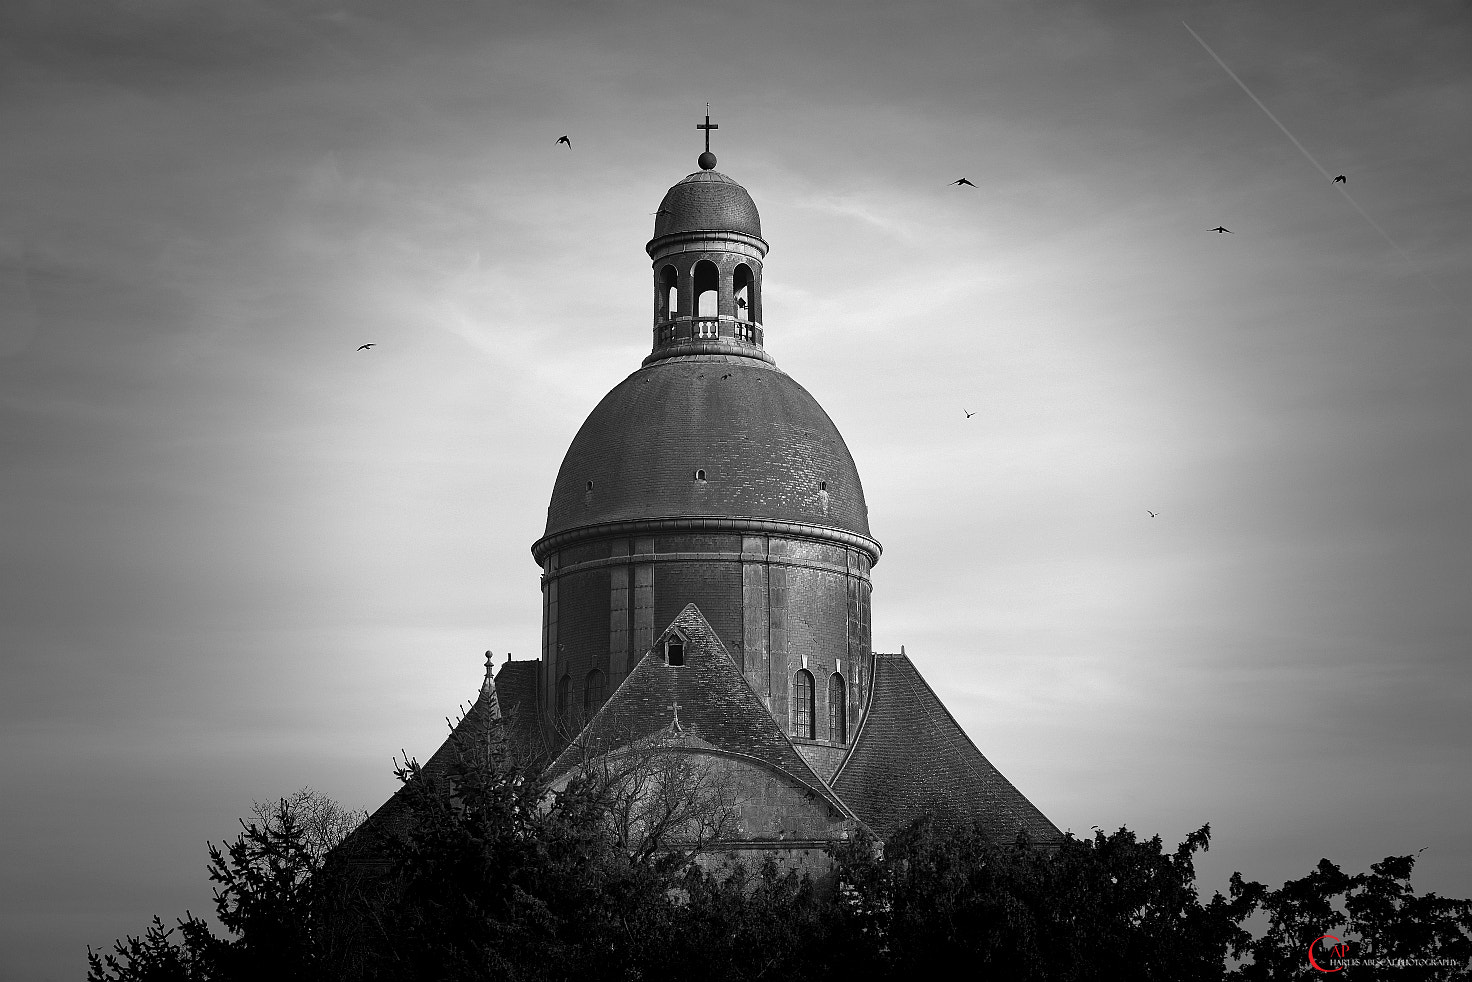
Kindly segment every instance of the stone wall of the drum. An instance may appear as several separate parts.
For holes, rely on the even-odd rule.
[[[798,671],[806,669],[814,679],[813,740],[832,745],[829,691],[834,672],[845,680],[845,742],[852,737],[864,699],[870,645],[868,556],[841,544],[777,535],[673,532],[646,536],[618,536],[577,543],[549,555],[544,568],[544,696],[547,712],[557,713],[558,682],[566,675],[570,710],[581,710],[589,672],[603,672],[605,700],[686,604],[694,603],[715,630],[753,688],[785,731],[803,740],[791,700]]]

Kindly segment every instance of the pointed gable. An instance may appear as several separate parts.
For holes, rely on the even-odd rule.
[[[1021,828],[1036,841],[1051,842],[1061,839],[1061,832],[985,758],[936,696],[906,654],[875,654],[871,699],[852,751],[833,779],[833,788],[880,837],[887,837],[930,808],[945,808],[980,820],[988,832],[999,840],[1010,841]]]
[[[448,738],[423,765],[422,772],[436,780],[447,777],[457,751],[464,752],[500,738],[502,726],[502,712],[496,684],[490,670],[488,651],[487,673],[477,698],[458,722],[453,724]]]
[[[475,702],[467,709],[459,721],[452,724],[449,736],[421,767],[421,777],[432,782],[447,781],[457,752],[466,753],[500,739],[503,734],[503,722],[497,684],[491,673],[490,655],[487,651],[487,673]],[[402,838],[408,835],[412,822],[409,807],[403,795],[405,788],[401,787],[333,851],[347,857],[356,857],[356,861],[371,861],[375,843],[385,836]]]
[[[846,817],[852,813],[798,753],[750,688],[725,646],[693,602],[680,613],[574,741],[547,770],[546,777],[553,781],[590,755],[605,753],[642,741],[672,728],[678,714],[678,730],[688,741],[724,753],[752,759],[816,793]],[[683,665],[666,665],[665,640],[673,636],[683,640]]]

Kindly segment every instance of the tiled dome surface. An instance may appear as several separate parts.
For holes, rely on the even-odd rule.
[[[715,171],[701,171],[690,174],[668,190],[655,217],[654,238],[676,233],[694,231],[734,231],[761,238],[760,218],[756,206],[746,189],[725,175]]]
[[[856,466],[838,430],[814,398],[787,374],[755,359],[734,356],[694,355],[666,359],[636,371],[611,391],[592,412],[572,442],[557,477],[548,511],[547,535],[606,522],[674,517],[726,517],[767,519],[835,528],[869,537],[866,505]]]

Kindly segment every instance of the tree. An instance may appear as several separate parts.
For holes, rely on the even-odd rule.
[[[679,747],[657,741],[590,759],[554,790],[508,759],[494,729],[484,734],[458,731],[445,769],[431,772],[411,761],[399,770],[402,801],[409,814],[405,834],[383,838],[377,847],[390,869],[357,897],[352,931],[368,954],[351,968],[358,976],[433,979],[623,977],[665,957],[659,951],[698,849],[727,827],[731,797],[719,773]]]
[[[306,786],[288,796],[273,802],[253,802],[251,811],[257,822],[264,826],[279,824],[281,812],[288,805],[303,834],[303,842],[315,866],[319,867],[328,855],[369,817],[365,811],[348,809],[324,794]]]
[[[662,860],[672,868],[688,866],[707,845],[728,835],[737,823],[738,787],[724,761],[700,753],[689,745],[683,734],[667,731],[653,737],[631,742],[610,753],[595,753],[587,749],[575,772],[580,791],[601,815],[599,819],[636,864]]]
[[[508,758],[493,727],[483,733],[457,734],[450,760],[398,768],[403,823],[369,823],[333,852],[357,817],[307,789],[254,811],[235,842],[209,848],[221,938],[191,914],[169,929],[156,916],[143,935],[116,942],[109,953],[88,952],[88,982],[233,982],[250,979],[395,980],[502,980],[706,978],[722,982],[783,976],[824,979],[933,977],[962,963],[974,977],[1015,980],[1261,980],[1305,976],[1310,942],[1327,933],[1346,941],[1351,958],[1447,960],[1416,977],[1465,978],[1472,955],[1472,902],[1415,894],[1409,883],[1415,856],[1392,857],[1352,876],[1327,861],[1275,891],[1233,874],[1229,896],[1200,901],[1193,857],[1210,845],[1205,825],[1172,850],[1127,830],[1045,845],[996,839],[968,818],[941,812],[926,815],[879,845],[862,826],[829,847],[835,883],[821,885],[770,860],[754,869],[697,852],[724,835],[735,803],[723,772],[673,735],[590,758],[554,789]],[[1255,938],[1243,926],[1258,908],[1267,915],[1267,930]]]
[[[313,877],[321,863],[313,853],[309,830],[301,821],[298,806],[282,798],[263,822],[242,823],[243,834],[223,848],[210,844],[209,877],[216,884],[215,903],[217,919],[235,939],[212,945],[222,978],[300,980],[316,979],[318,970],[313,931]]]
[[[1241,925],[1254,910],[1251,898],[1225,898],[1218,892],[1202,905],[1195,883],[1194,855],[1209,848],[1210,826],[1204,826],[1188,835],[1172,852],[1165,852],[1159,835],[1142,841],[1124,827],[1109,836],[1098,831],[1092,840],[1067,839],[1047,865],[1050,874],[1042,878],[1045,918],[1041,937],[1067,939],[1065,950],[1048,940],[1048,953],[1055,956],[1053,974],[1068,965],[1076,978],[1108,978],[1125,973],[1143,979],[1220,979],[1227,956],[1251,939]]]
[[[941,972],[947,965],[966,964],[998,978],[1083,980],[1125,977],[1148,979],[1220,979],[1226,954],[1249,938],[1239,925],[1251,911],[1251,901],[1229,901],[1217,894],[1204,906],[1196,894],[1192,856],[1209,844],[1209,827],[1194,832],[1172,853],[1164,853],[1159,837],[1141,842],[1127,829],[1085,841],[1069,837],[1056,846],[1038,846],[1021,835],[1011,843],[998,843],[976,824],[942,812],[925,816],[890,838],[881,857],[863,837],[833,850],[842,885],[835,909],[840,949],[890,977],[905,978]]]
[[[209,964],[207,952],[214,941],[206,924],[189,914],[177,923],[182,938],[178,944],[173,940],[174,928],[167,928],[156,914],[145,934],[140,937],[128,936],[125,941],[115,941],[113,953],[97,953],[88,948],[88,982],[202,982],[218,977]]]
[[[838,975],[831,964],[835,955],[830,939],[832,892],[817,887],[810,877],[781,867],[770,857],[754,869],[739,862],[709,870],[696,866],[687,871],[681,884],[680,901],[666,908],[659,935],[646,946],[647,956],[640,966],[646,978],[697,978],[721,982],[748,979],[793,978],[813,979],[855,977]]]
[[[1235,969],[1230,978],[1251,982],[1302,974],[1307,967],[1310,945],[1326,934],[1346,943],[1346,957],[1383,961],[1378,970],[1383,974],[1394,971],[1393,962],[1404,960],[1427,962],[1446,961],[1447,965],[1424,964],[1414,969],[1417,979],[1463,979],[1472,977],[1472,901],[1441,898],[1432,892],[1418,897],[1409,884],[1416,856],[1389,857],[1371,866],[1371,872],[1349,875],[1325,858],[1313,871],[1300,879],[1288,881],[1278,890],[1268,890],[1258,883],[1244,883],[1237,873],[1232,878],[1232,894],[1253,900],[1270,917],[1265,935],[1242,947],[1253,960]],[[1314,946],[1317,960],[1332,960],[1332,943]]]
[[[307,787],[271,806],[253,805],[254,822],[241,821],[242,833],[231,843],[209,846],[208,874],[213,883],[216,917],[231,937],[215,937],[208,924],[191,914],[177,922],[178,940],[156,915],[145,935],[115,942],[112,954],[88,953],[88,982],[173,982],[177,980],[224,982],[261,979],[313,979],[319,977],[318,880],[323,855],[354,819],[351,813]]]

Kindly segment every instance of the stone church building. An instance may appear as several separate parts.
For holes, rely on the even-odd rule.
[[[504,663],[457,726],[460,731],[499,722],[520,752],[537,759],[555,788],[594,755],[616,754],[653,739],[720,767],[738,788],[735,823],[711,849],[759,861],[766,850],[801,860],[860,823],[882,840],[927,809],[940,807],[977,818],[1000,840],[1024,830],[1036,841],[1057,841],[1061,833],[977,749],[905,653],[877,653],[871,647],[871,574],[883,551],[870,530],[863,485],[844,439],[816,399],[781,368],[766,346],[763,260],[768,251],[756,205],[747,190],[716,167],[707,141],[697,171],[674,183],[661,200],[646,250],[652,262],[651,352],[593,408],[571,443],[552,488],[545,532],[530,548],[540,569],[543,605],[541,658]],[[445,768],[455,734],[425,766],[431,772]],[[369,822],[391,820],[392,799]]]

